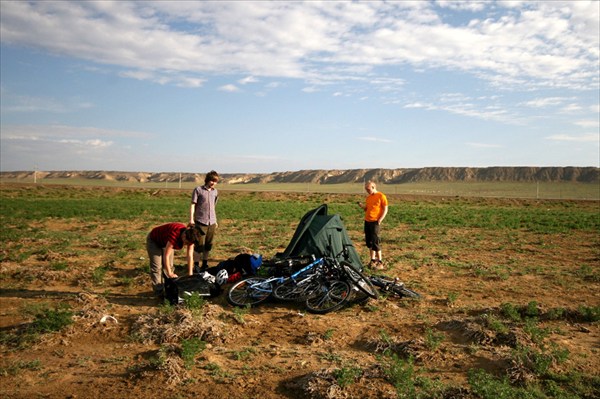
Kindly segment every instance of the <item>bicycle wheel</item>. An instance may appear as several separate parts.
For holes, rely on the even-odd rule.
[[[312,313],[323,314],[337,310],[343,307],[349,299],[351,292],[351,287],[346,281],[338,280],[331,281],[325,281],[321,282],[318,292],[306,299],[305,305],[307,310]]]
[[[320,288],[320,284],[316,279],[311,276],[309,276],[303,280],[297,281],[290,279],[286,280],[281,284],[276,286],[273,291],[273,296],[278,299],[288,301],[300,301],[304,300],[310,296]]]
[[[342,261],[340,265],[341,265],[346,275],[352,282],[356,286],[363,292],[367,295],[372,298],[378,298],[378,293],[377,291],[371,282],[372,281],[360,272],[356,270],[350,265]]]
[[[391,287],[394,292],[394,293],[402,297],[408,297],[416,299],[420,299],[421,295],[414,291],[403,286],[396,285],[396,286]]]
[[[374,276],[369,276],[371,283],[382,291],[386,293],[390,293],[396,296],[403,297],[408,297],[416,299],[421,299],[422,297],[419,293],[407,288],[403,283],[384,276],[376,276],[372,275]]]
[[[228,302],[233,305],[243,307],[248,305],[250,306],[254,306],[266,300],[271,294],[273,290],[270,280],[260,277],[252,277],[238,282],[232,286],[228,293],[227,298]]]

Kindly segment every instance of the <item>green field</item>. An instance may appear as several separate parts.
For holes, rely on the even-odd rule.
[[[387,194],[481,197],[502,198],[564,199],[600,200],[600,183],[558,182],[421,182],[419,183],[389,184],[379,184],[379,190]],[[227,184],[220,183],[218,189],[226,191],[260,191],[318,193],[364,193],[363,183],[326,184],[306,183]],[[0,183],[27,183],[45,185],[65,185],[109,187],[121,187],[157,189],[183,189],[188,191],[194,188],[198,183],[177,181],[156,183],[152,182],[139,183],[124,181],[119,181],[84,179],[64,179],[60,178],[46,179],[37,179],[35,183],[32,178],[21,179],[1,178]]]
[[[398,278],[424,297],[420,300],[394,298],[381,291],[379,299],[360,300],[339,311],[324,315],[308,314],[300,305],[274,301],[249,310],[229,306],[224,294],[189,307],[168,307],[151,296],[145,238],[152,227],[168,222],[187,222],[191,187],[135,187],[41,184],[3,184],[0,190],[0,397],[82,397],[138,397],[141,393],[131,391],[133,381],[149,397],[168,388],[177,397],[216,397],[282,399],[301,397],[323,398],[334,383],[341,394],[333,398],[490,399],[504,398],[587,399],[600,397],[599,357],[600,211],[598,200],[489,198],[451,195],[407,195],[386,187],[391,206],[383,225],[384,274]],[[222,185],[218,207],[219,231],[209,262],[211,266],[245,251],[258,252],[268,259],[286,248],[305,212],[326,203],[330,214],[339,214],[364,264],[369,260],[363,241],[363,212],[355,203],[366,198],[360,186],[354,193],[316,192],[312,190],[283,191],[286,185],[278,185],[279,191],[239,191]],[[114,315],[120,324],[101,325],[102,315]],[[185,269],[181,250],[174,263],[179,274]],[[320,381],[321,395],[313,395],[316,381]],[[238,384],[252,378],[253,384]]]

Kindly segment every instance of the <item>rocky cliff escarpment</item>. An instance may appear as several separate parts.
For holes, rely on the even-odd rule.
[[[222,182],[230,184],[269,183],[307,183],[324,184],[353,183],[373,180],[380,183],[395,184],[418,182],[439,181],[452,182],[456,181],[469,182],[561,182],[600,183],[600,168],[594,167],[492,167],[482,168],[460,167],[425,167],[423,168],[374,169],[328,170],[306,170],[257,174],[234,173],[221,175]],[[139,182],[203,182],[204,173],[189,173],[167,172],[158,173],[144,172],[96,171],[35,171],[36,177],[40,179],[71,178]],[[15,178],[20,179],[33,177],[34,171],[17,171],[15,172],[1,172],[2,178]]]

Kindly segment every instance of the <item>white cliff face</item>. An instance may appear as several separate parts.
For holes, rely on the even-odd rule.
[[[413,182],[442,181],[448,182],[457,181],[480,182],[508,181],[523,182],[555,182],[564,181],[588,183],[600,183],[600,168],[594,167],[495,167],[481,168],[459,167],[426,167],[422,168],[373,169],[327,170],[308,170],[277,172],[261,174],[250,174],[240,173],[220,174],[222,183],[233,184],[259,183],[266,184],[270,182],[285,183],[310,183],[323,184],[354,183],[374,180],[380,183],[395,184]],[[18,171],[6,172],[2,171],[0,177],[10,179],[26,179],[34,176],[38,179],[68,178],[141,182],[176,182],[180,181],[202,183],[205,173],[163,172],[79,171]]]

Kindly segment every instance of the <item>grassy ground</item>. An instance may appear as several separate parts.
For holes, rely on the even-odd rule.
[[[308,315],[300,305],[272,302],[251,310],[230,307],[222,296],[180,308],[162,305],[150,295],[144,239],[151,227],[169,221],[186,221],[190,190],[179,189],[0,184],[0,397],[23,398],[105,397],[188,398],[228,397],[235,398],[595,398],[599,396],[600,288],[600,210],[598,201],[548,200],[443,196],[420,196],[389,193],[391,208],[382,229],[387,276],[396,276],[425,297],[419,301],[382,296],[327,315]],[[367,261],[362,241],[362,214],[355,202],[365,197],[360,193],[231,191],[221,191],[218,240],[210,259],[211,265],[247,250],[270,257],[286,248],[301,217],[310,209],[327,202],[330,213],[340,214],[359,253]],[[177,263],[182,271],[183,255],[178,254]]]
[[[547,199],[567,199],[600,200],[600,185],[596,183],[558,182],[422,182],[424,183],[384,184],[379,185],[380,191],[389,194],[451,196],[512,198]],[[327,184],[301,183],[270,183],[266,184],[220,184],[219,188],[224,191],[268,191],[316,193],[331,193],[360,194],[364,192],[363,183]],[[142,183],[119,181],[83,179],[57,179],[38,179],[36,184],[47,185],[64,185],[87,186],[122,187],[149,189],[182,189],[188,192],[195,187],[197,183],[182,182]],[[3,178],[1,183],[34,183],[33,178],[21,179],[13,179]]]

